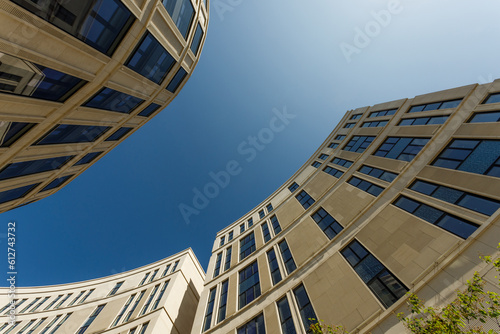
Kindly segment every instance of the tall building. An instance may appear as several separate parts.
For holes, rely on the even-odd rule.
[[[405,333],[394,314],[406,310],[406,293],[411,290],[434,306],[449,301],[477,269],[490,283],[488,289],[498,286],[492,270],[479,259],[479,254],[500,256],[496,249],[500,238],[500,79],[490,84],[466,86],[348,111],[334,130],[305,164],[282,186],[255,208],[217,234],[193,328],[191,334],[306,333],[311,318],[324,320],[328,324],[343,326],[352,333]]]
[[[137,269],[107,277],[75,283],[42,287],[26,288],[18,288],[16,292],[16,312],[15,320],[10,323],[11,304],[4,288],[0,296],[1,305],[0,314],[0,332],[5,333],[41,333],[45,334],[58,333],[133,333],[137,334],[164,333],[181,334],[190,332],[205,276],[203,269],[191,249],[184,251],[152,264]]]
[[[500,241],[500,79],[490,84],[476,84],[350,110],[309,160],[283,185],[250,212],[216,234],[206,277],[190,250],[130,272],[95,280],[67,285],[18,289],[15,320],[9,325],[8,287],[0,289],[0,302],[5,305],[0,323],[0,334],[52,334],[57,332],[92,333],[269,334],[306,333],[312,318],[344,327],[352,333],[401,333],[406,332],[394,314],[406,311],[406,292],[415,292],[431,305],[439,306],[451,300],[476,270],[486,279],[488,291],[498,287],[495,271],[479,259],[479,255],[500,256],[496,247]],[[495,324],[486,323],[485,328],[497,329]],[[178,272],[174,270],[176,259],[180,259]]]
[[[48,0],[44,1],[22,0],[0,0],[0,213],[40,199],[57,191],[76,177],[158,113],[175,98],[195,68],[204,43],[208,22],[208,4],[206,0]]]

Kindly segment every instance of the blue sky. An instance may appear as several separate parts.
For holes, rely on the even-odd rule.
[[[17,286],[30,286],[65,283],[96,278],[135,268],[161,259],[191,246],[203,267],[207,266],[216,232],[235,221],[262,201],[287,180],[309,157],[330,133],[346,111],[355,108],[474,83],[484,83],[500,77],[498,36],[500,3],[488,0],[467,1],[463,0],[419,1],[402,0],[353,2],[324,0],[298,1],[213,0],[207,39],[198,66],[178,97],[162,112],[58,193],[38,202],[0,215],[0,219],[6,230],[8,221],[17,221]],[[211,180],[210,173],[224,170],[230,161],[237,161],[240,171],[197,215],[191,215],[189,225],[183,218],[178,205],[192,205],[195,188],[202,189]],[[249,153],[241,154],[238,149],[250,147],[249,136],[255,136],[269,127],[276,111],[285,111],[294,117],[268,140],[250,162]]]

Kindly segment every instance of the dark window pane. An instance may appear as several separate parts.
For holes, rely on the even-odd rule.
[[[495,94],[490,94],[487,98],[483,103],[484,104],[496,103],[500,103],[500,93],[493,93]]]
[[[201,26],[198,22],[197,27],[197,28],[190,48],[194,55],[197,55],[199,48],[201,44],[201,41],[203,37],[203,31]]]
[[[431,195],[438,187],[439,186],[426,182],[416,180],[410,187],[410,189],[427,195]]]
[[[110,127],[100,126],[72,125],[66,124],[60,124],[44,135],[45,136],[34,145],[64,144],[65,143],[74,143],[93,142],[99,138],[107,131],[111,128]]]
[[[491,215],[500,208],[500,203],[496,201],[490,200],[486,198],[475,196],[471,194],[467,194],[456,204],[469,209],[475,211],[482,213],[486,215]]]
[[[34,126],[37,124],[33,123],[10,122],[0,122],[0,147],[10,147],[14,143],[26,133]]]
[[[89,163],[96,159],[99,155],[103,153],[104,152],[93,152],[87,154],[76,163],[75,162],[75,166]]]
[[[473,117],[469,122],[472,123],[491,122],[499,122],[500,120],[500,111],[495,111],[495,112],[476,113]]]
[[[57,178],[51,182],[40,191],[41,192],[46,191],[59,187],[68,181],[73,175],[70,175],[66,176]]]
[[[185,39],[187,39],[187,35],[189,31],[194,14],[194,9],[192,5],[190,0],[163,0],[162,2],[170,16]]]
[[[109,88],[103,88],[84,104],[83,106],[93,108],[101,109],[123,113],[131,113],[137,106],[141,104],[144,100]]]
[[[447,215],[436,224],[439,226],[448,231],[461,237],[465,239],[469,237],[479,227],[456,217]]]
[[[8,165],[0,171],[0,180],[34,174],[58,169],[61,167],[75,156],[64,156],[62,157],[49,158],[45,159],[28,161],[12,163]]]
[[[462,99],[456,99],[458,100],[447,101],[443,102],[439,109],[456,108],[461,103]]]
[[[24,197],[25,195],[37,186],[40,184],[39,183],[17,188],[5,191],[0,192],[0,204],[4,203]]]
[[[133,128],[122,127],[116,131],[105,140],[106,141],[115,141],[119,140],[132,130]]]
[[[181,66],[169,84],[166,89],[171,92],[174,94],[184,79],[187,75],[187,73]]]
[[[422,111],[434,110],[438,109],[441,104],[441,102],[437,102],[439,103],[435,103],[427,104]]]
[[[151,104],[139,113],[138,116],[148,117],[153,113],[159,108],[161,107],[160,105],[153,103],[151,103]]]

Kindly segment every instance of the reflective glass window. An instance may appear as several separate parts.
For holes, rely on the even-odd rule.
[[[34,145],[39,145],[62,144],[73,143],[94,142],[112,127],[100,126],[80,125],[61,124],[56,126],[42,137],[41,139],[37,141]]]
[[[88,107],[129,114],[138,106],[145,100],[108,88],[103,88],[86,102],[83,106]]]
[[[70,175],[69,175],[57,178],[51,182],[40,191],[41,192],[50,190],[61,186],[69,180],[74,174]]]
[[[148,117],[152,114],[159,108],[161,107],[160,105],[153,103],[151,103],[151,104],[139,113],[138,116],[147,117]]]
[[[105,140],[106,141],[115,141],[119,140],[131,131],[134,128],[122,127],[116,131]]]
[[[87,164],[95,160],[98,156],[102,154],[104,152],[100,151],[102,152],[92,152],[87,154],[77,162],[76,161],[75,166],[78,165],[79,165]]]
[[[60,168],[75,156],[62,156],[64,157],[59,157],[36,160],[19,162],[9,164],[0,171],[0,180],[12,178],[55,170]]]
[[[179,30],[182,35],[186,40],[194,15],[194,8],[190,0],[162,0],[162,2],[167,11]]]

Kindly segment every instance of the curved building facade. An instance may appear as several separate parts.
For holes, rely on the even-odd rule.
[[[175,98],[195,68],[204,43],[208,24],[208,0],[70,0],[62,1],[0,0],[0,213],[51,195],[77,176],[159,112]]]
[[[102,278],[70,284],[28,288],[17,288],[14,299],[10,298],[4,287],[0,294],[0,302],[3,307],[0,310],[0,332],[5,333],[45,334],[58,333],[127,333],[132,334],[169,333],[182,334],[190,332],[199,298],[203,285],[205,274],[191,249],[184,251],[152,264],[130,271]],[[11,299],[17,307],[13,311],[11,307]],[[11,313],[16,315],[10,319]]]
[[[496,287],[493,269],[479,260],[479,255],[500,256],[496,248],[500,239],[500,79],[490,84],[466,86],[348,111],[333,131],[308,161],[282,186],[258,206],[217,234],[192,334],[306,333],[311,318],[324,320],[327,324],[344,326],[350,333],[405,333],[394,314],[406,311],[406,292],[414,292],[434,306],[450,300],[476,270],[489,281],[488,289]]]

